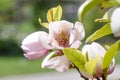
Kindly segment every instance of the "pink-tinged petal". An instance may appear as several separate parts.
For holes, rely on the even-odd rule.
[[[58,56],[51,58],[56,52],[53,52],[47,56],[42,63],[42,68],[46,67],[49,68],[53,68],[60,72],[63,72],[68,70],[70,66],[70,62],[64,55],[62,56]]]
[[[53,39],[52,45],[54,48],[55,49],[63,49],[64,47],[59,45],[57,41],[58,40]]]
[[[24,53],[25,57],[27,57],[29,59],[36,59],[44,57],[48,52],[48,49],[47,49],[43,46],[39,40],[39,37],[41,34],[40,30],[39,32],[35,32],[27,36],[22,42],[21,48],[22,48],[25,53],[25,55]]]
[[[55,52],[51,52],[50,54],[46,56],[41,65],[42,68],[44,68],[48,66],[51,68],[54,68],[49,66],[53,66],[50,64],[48,64],[48,60],[54,55],[57,53]]]
[[[71,48],[77,48],[75,49],[79,48],[82,43],[79,41],[75,41],[71,46]]]
[[[27,36],[22,42],[22,44],[28,44],[34,42],[39,42],[39,38],[41,31],[37,31],[39,32],[35,32]]]
[[[75,32],[76,31],[72,30],[70,31],[69,44],[70,45],[74,42],[75,38]]]
[[[63,21],[50,22],[49,25],[49,35],[50,35],[55,38],[59,35],[57,34],[60,34],[62,32],[66,32],[66,33],[70,31],[73,27],[73,23],[67,22],[69,21],[61,20]]]
[[[116,8],[114,8],[114,10],[111,16],[111,22],[110,25],[111,23],[111,28],[113,33],[115,37],[120,37],[120,7]]]
[[[85,31],[83,26],[82,23],[78,22],[76,22],[75,25],[74,29],[76,33],[76,37],[75,35],[76,39],[77,40],[82,40],[85,36]]]
[[[52,43],[53,41],[52,37],[49,36],[48,33],[42,31],[40,34],[39,39],[39,40],[43,46],[47,49],[53,49]]]
[[[114,71],[115,65],[115,59],[113,59],[108,69],[107,73],[110,74]]]
[[[39,50],[41,51],[34,52],[30,52],[26,54],[25,52],[24,55],[24,56],[29,59],[32,60],[40,59],[41,58],[47,54],[48,52],[48,50]],[[43,53],[44,53],[44,54],[43,55]]]

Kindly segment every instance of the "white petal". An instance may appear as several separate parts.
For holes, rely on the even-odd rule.
[[[47,49],[53,49],[53,47],[51,43],[52,43],[52,39],[53,38],[49,37],[48,33],[44,32],[41,32],[39,38],[39,40],[43,46]]]
[[[76,22],[75,25],[74,29],[76,33],[76,40],[82,40],[85,36],[85,31],[83,26],[82,23],[78,22]]]
[[[94,42],[90,45],[85,45],[82,50],[82,51],[85,56],[86,52],[88,52],[89,58],[91,60],[95,58],[99,55],[99,56],[103,57],[106,51],[101,45],[95,42]]]
[[[71,46],[71,48],[77,48],[75,49],[79,48],[82,43],[79,41],[75,41]]]
[[[94,53],[98,54],[102,57],[104,57],[104,55],[106,52],[105,48],[100,45],[99,43],[93,42],[91,45],[94,50]]]
[[[75,32],[76,31],[72,30],[70,31],[69,44],[70,45],[74,42],[75,38]]]
[[[37,31],[39,32],[35,32],[27,36],[22,42],[22,44],[28,44],[34,42],[39,42],[39,38],[41,31]]]
[[[57,52],[53,52],[51,53],[47,56],[45,58],[43,61],[41,67],[42,65],[42,69],[43,68],[46,66],[47,62],[51,57],[51,56],[55,54]]]
[[[111,27],[114,34],[114,36],[119,37],[120,37],[120,7],[118,8],[116,8],[113,12],[111,16]]]
[[[51,22],[49,25],[49,33],[53,38],[54,36],[54,38],[58,36],[59,33],[61,33],[61,31],[65,32],[69,32],[73,27],[73,24],[67,21],[63,20],[61,21]]]

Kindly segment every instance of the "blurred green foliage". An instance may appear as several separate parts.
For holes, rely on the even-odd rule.
[[[29,34],[36,31],[43,30],[47,31],[47,29],[46,29],[39,24],[38,19],[39,18],[43,19],[41,20],[43,21],[47,21],[46,17],[48,9],[49,9],[56,6],[61,5],[63,9],[63,14],[62,19],[63,19],[67,20],[71,22],[74,22],[79,19],[77,19],[77,8],[80,6],[81,2],[82,1],[74,0],[73,1],[65,0],[67,1],[63,0],[30,0],[0,0],[0,33],[0,56],[19,56],[23,55],[23,53],[20,47],[22,40]],[[70,16],[73,15],[75,16]],[[72,7],[72,11],[71,9]]]
[[[21,49],[16,41],[11,39],[6,39],[8,40],[0,40],[0,56],[22,56],[21,52],[22,53],[23,53]]]

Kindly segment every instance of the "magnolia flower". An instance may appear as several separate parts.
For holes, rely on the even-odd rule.
[[[110,13],[111,13],[112,10],[112,13],[110,17],[111,22],[110,23],[112,31],[115,37],[120,37],[120,7],[116,7],[111,9],[107,12]]]
[[[23,49],[25,53],[24,54],[25,57],[29,59],[39,59],[43,57],[49,53],[47,52],[51,52],[55,54],[56,54],[59,52],[61,53],[60,55],[53,57],[50,59],[43,61],[43,66],[46,67],[50,68],[51,67],[56,69],[57,70],[62,72],[63,71],[67,70],[69,66],[68,64],[65,64],[62,62],[68,63],[69,63],[69,62],[62,52],[61,51],[61,49],[68,47],[77,48],[81,45],[81,40],[84,38],[85,34],[84,29],[82,24],[78,22],[75,23],[75,25],[72,25],[74,24],[67,21],[63,20],[62,21],[50,22],[49,25],[49,33],[42,31],[35,32],[29,35],[23,40],[21,48]],[[59,64],[57,67],[53,65],[48,65],[51,64],[57,64],[55,63]],[[63,66],[63,65],[64,64],[65,68],[61,66]],[[57,50],[57,53],[56,52]],[[59,63],[58,62],[59,60]],[[68,62],[65,62],[66,61]]]
[[[78,22],[75,23],[75,25],[72,25],[74,24],[67,21],[63,20],[61,21],[51,22],[49,25],[49,35],[52,39],[53,42],[50,44],[56,48],[60,49],[63,48],[68,47],[72,47],[70,46],[78,48],[81,43],[80,41],[84,38],[85,34],[85,32],[82,24]],[[75,45],[76,42],[77,44],[76,43],[77,47],[72,45]]]
[[[88,78],[95,78],[93,77],[98,78],[100,78],[101,77],[103,73],[102,66],[102,60],[106,52],[106,50],[99,44],[95,42],[94,42],[90,45],[86,45],[82,48],[82,52],[85,57],[86,53],[88,53],[88,60],[92,60],[96,58],[98,55],[99,57],[99,59],[95,67],[95,71],[94,76],[88,74],[88,73],[81,71],[82,75]],[[114,61],[114,59],[113,59],[110,66],[109,66],[107,74],[108,73],[109,74],[113,72],[115,66]]]
[[[52,41],[51,45],[58,49],[62,49],[68,47],[77,48],[79,47],[81,43],[81,42],[79,41],[83,39],[85,34],[84,29],[81,23],[77,22],[76,22],[74,27],[73,24],[67,21],[62,20],[64,21],[51,22],[49,26],[49,34],[52,39],[53,43]],[[50,68],[54,68],[58,71],[61,72],[66,71],[68,70],[70,66],[70,61],[65,57],[66,56],[62,54],[64,54],[61,50],[57,50],[57,52],[54,52],[48,55],[44,60],[42,64],[43,69],[45,67]],[[51,56],[54,56],[54,54],[58,54],[60,55],[51,58]]]

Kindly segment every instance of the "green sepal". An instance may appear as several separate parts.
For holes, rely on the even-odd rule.
[[[110,23],[105,24],[102,28],[101,28],[95,32],[87,38],[86,43],[92,42],[98,39],[107,35],[112,34],[112,29],[111,31]]]
[[[116,6],[120,6],[120,1],[118,0],[107,0],[103,2],[101,6],[103,8],[108,8]]]
[[[102,68],[104,72],[104,76],[108,75],[107,74],[107,72],[108,68],[112,61],[115,56],[120,49],[120,40],[118,41],[112,45],[108,51],[106,53],[103,59],[102,66]]]
[[[96,58],[87,62],[86,62],[85,66],[86,72],[93,76],[95,72],[95,68],[98,61],[99,60],[99,56],[96,57]]]

